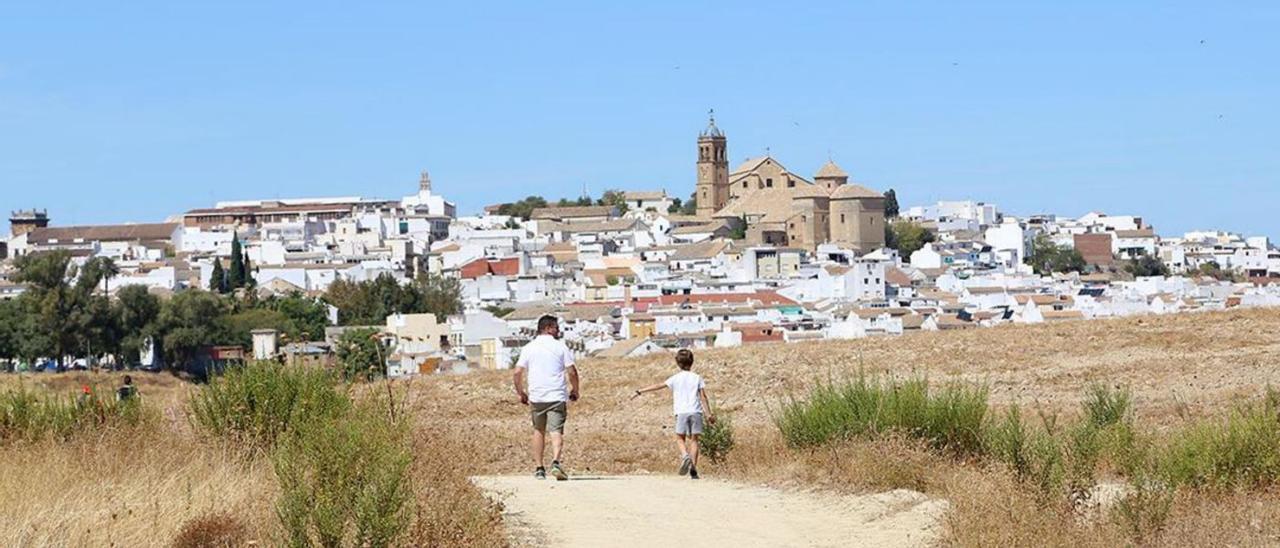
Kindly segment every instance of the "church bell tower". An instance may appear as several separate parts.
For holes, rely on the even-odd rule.
[[[726,205],[729,197],[727,142],[723,133],[715,124],[714,111],[710,111],[708,127],[700,133],[698,140],[697,180],[696,187],[697,216],[708,218]]]

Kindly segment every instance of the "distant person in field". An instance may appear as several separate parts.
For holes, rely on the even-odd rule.
[[[521,404],[530,405],[533,430],[531,442],[531,455],[535,467],[534,478],[545,479],[547,474],[544,458],[545,438],[550,433],[553,456],[550,472],[557,480],[567,480],[568,476],[561,464],[564,426],[567,416],[567,402],[577,400],[579,396],[579,379],[572,353],[560,339],[558,319],[550,315],[539,318],[536,338],[522,348],[513,377],[514,388]]]
[[[715,424],[715,417],[711,413],[711,409],[705,389],[705,383],[701,376],[691,371],[694,360],[693,353],[687,349],[680,349],[674,357],[680,371],[671,376],[664,382],[636,390],[632,395],[633,399],[643,394],[668,388],[672,394],[676,442],[681,454],[679,469],[679,475],[688,474],[691,479],[699,479],[697,468],[699,456],[699,438],[703,430],[705,416],[707,424]]]
[[[128,401],[136,397],[138,392],[136,387],[134,386],[132,377],[126,374],[123,378],[123,383],[121,387],[117,389],[117,401]]]

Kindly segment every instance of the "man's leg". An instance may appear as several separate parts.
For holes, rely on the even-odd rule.
[[[551,443],[553,452],[553,462],[559,462],[562,456],[563,440],[563,436],[562,432],[550,432]]]
[[[536,468],[544,468],[544,458],[545,436],[543,430],[535,428],[532,433],[531,446],[531,456]],[[555,438],[553,435],[553,443],[555,443]]]

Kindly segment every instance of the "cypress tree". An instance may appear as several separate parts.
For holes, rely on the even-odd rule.
[[[243,258],[242,260],[244,272],[243,285],[246,287],[256,287],[256,281],[254,277],[254,274],[247,251],[246,249],[243,254]]]
[[[244,285],[246,277],[243,253],[241,244],[238,238],[238,233],[233,236],[231,251],[231,262],[227,285],[229,290],[238,289]]]
[[[220,294],[225,293],[227,284],[226,274],[221,264],[220,259],[215,258],[213,269],[209,282],[209,290]]]

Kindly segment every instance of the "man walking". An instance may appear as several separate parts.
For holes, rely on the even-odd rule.
[[[536,467],[534,475],[536,479],[546,479],[547,470],[544,465],[544,451],[546,434],[550,434],[553,456],[550,472],[558,480],[567,480],[568,476],[561,464],[564,425],[567,415],[567,401],[577,401],[579,394],[579,380],[571,350],[559,339],[560,333],[557,317],[547,315],[540,318],[537,325],[538,335],[521,350],[513,378],[514,387],[521,404],[530,405],[533,428],[531,443],[531,456]],[[569,384],[566,391],[566,376]]]

